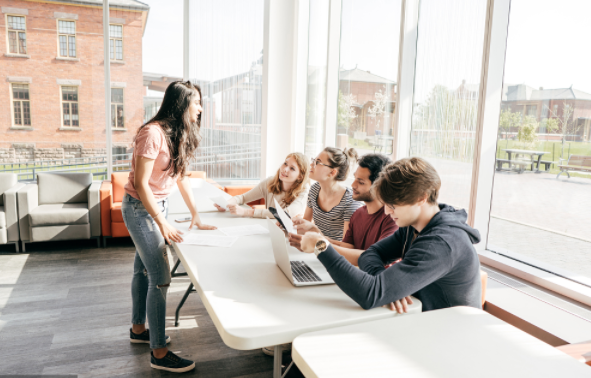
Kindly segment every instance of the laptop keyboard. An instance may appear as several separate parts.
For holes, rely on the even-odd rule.
[[[301,261],[290,261],[293,276],[297,282],[323,282],[316,274],[305,262]]]

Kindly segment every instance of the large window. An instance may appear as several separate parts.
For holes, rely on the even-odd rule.
[[[11,54],[27,54],[26,22],[25,16],[15,16],[7,15],[8,48],[8,52]]]
[[[411,138],[411,155],[427,158],[437,170],[443,181],[439,201],[459,207],[468,209],[469,203],[477,117],[487,0],[422,0],[420,3]]]
[[[76,22],[74,21],[58,20],[58,32],[59,54],[60,57],[67,57],[74,58],[77,56],[76,51]]]
[[[62,112],[63,126],[68,127],[79,127],[80,125],[79,121],[78,100],[78,87],[72,86],[61,86],[62,100]]]
[[[307,95],[305,125],[305,141],[304,152],[310,156],[314,156],[321,151],[325,143],[326,99],[327,80],[329,17],[330,1],[311,1],[309,13],[308,62]]]
[[[117,25],[111,24],[110,27],[109,38],[110,36],[110,60],[123,60],[123,25]]]
[[[502,103],[496,154],[496,166],[488,242],[487,249],[591,286],[591,228],[591,82],[586,49],[581,49],[580,36],[591,34],[591,26],[586,19],[591,10],[591,3],[571,0],[556,2],[540,2],[533,0],[512,0],[510,12]]]
[[[124,92],[123,88],[111,88],[111,111],[112,127],[117,128],[124,128],[124,98],[123,94]]]
[[[31,113],[30,109],[29,84],[23,84],[13,83],[12,86],[13,121],[13,126],[31,126]]]
[[[190,169],[206,171],[208,177],[227,180],[260,179],[261,151],[263,49],[263,28],[264,2],[260,0],[206,0],[190,3],[191,37],[191,80],[200,85],[202,90],[202,105],[204,110],[201,120],[201,130],[202,140],[197,153],[197,161]]]
[[[356,148],[360,154],[372,152],[380,152],[388,154],[392,153],[393,125],[396,107],[396,81],[398,70],[398,60],[401,1],[363,0],[343,0],[342,6],[339,83],[337,118],[337,146],[341,148],[347,146]]]

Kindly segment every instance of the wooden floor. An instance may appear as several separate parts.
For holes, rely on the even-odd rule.
[[[129,239],[110,239],[108,248],[96,248],[92,241],[83,241],[28,244],[26,254],[14,254],[14,246],[0,246],[0,375],[66,375],[82,377],[154,377],[179,375],[157,371],[150,367],[150,350],[148,345],[129,343],[131,301],[130,287],[135,249]],[[260,350],[240,351],[229,348],[222,341],[197,294],[191,294],[181,312],[181,325],[174,328],[174,312],[189,283],[189,278],[173,278],[167,301],[167,333],[172,339],[169,348],[181,356],[196,361],[196,369],[181,376],[216,377],[272,377],[273,359],[263,354]],[[287,377],[303,377],[294,366]],[[290,358],[288,352],[284,356],[284,364],[289,363]]]

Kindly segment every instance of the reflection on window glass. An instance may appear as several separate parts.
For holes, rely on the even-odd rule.
[[[206,171],[208,178],[234,180],[260,178],[261,150],[263,48],[263,26],[264,4],[263,0],[205,0],[191,3],[190,10],[191,30],[191,76],[202,89],[202,106],[204,110],[201,116],[201,133],[202,137],[195,164],[191,165],[191,170]],[[278,124],[269,127],[280,127]]]
[[[392,153],[392,131],[396,106],[396,80],[398,68],[398,58],[399,26],[401,7],[401,1],[369,0],[343,0],[342,7],[339,84],[337,115],[337,147],[343,148],[347,146],[356,148],[361,155],[372,152]]]
[[[541,2],[533,0],[512,0],[510,12],[503,92],[499,123],[495,173],[489,235],[487,248],[494,251],[591,286],[591,233],[589,229],[591,222],[591,78],[588,73],[587,52],[581,49],[579,36],[591,34],[591,28],[586,18],[591,10],[591,3],[569,0],[558,2]],[[567,59],[556,51],[548,52],[546,46],[554,46],[567,53]]]
[[[411,156],[420,156],[429,160],[437,170],[442,180],[439,201],[468,210],[469,203],[480,80],[486,10],[487,0],[421,0],[420,5],[412,124],[411,131]]]
[[[311,1],[309,13],[308,64],[307,90],[306,113],[306,121],[304,153],[310,156],[315,156],[321,151],[324,146],[325,127],[327,64],[328,36],[329,18],[329,8],[330,2],[326,0],[319,1]]]

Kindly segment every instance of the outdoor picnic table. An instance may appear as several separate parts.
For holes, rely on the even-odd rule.
[[[545,151],[536,151],[516,149],[503,149],[503,151],[507,152],[508,156],[508,160],[511,161],[512,159],[512,155],[515,155],[516,159],[520,155],[528,155],[530,159],[532,164],[532,169],[534,164],[536,164],[536,168],[534,172],[539,173],[541,172],[539,168],[541,159],[543,155],[549,153]]]

